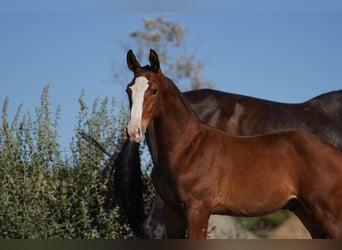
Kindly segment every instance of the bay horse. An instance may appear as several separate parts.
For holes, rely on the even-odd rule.
[[[131,110],[131,118],[127,127],[130,140],[136,142],[141,141],[146,130],[152,123],[156,146],[158,163],[153,169],[152,176],[156,190],[161,197],[168,205],[182,208],[185,215],[189,238],[206,238],[209,214],[223,214],[239,216],[255,216],[267,214],[285,206],[299,206],[306,217],[310,217],[319,230],[330,238],[342,238],[342,187],[339,183],[342,177],[342,154],[332,145],[312,134],[301,130],[284,130],[263,135],[244,137],[233,136],[203,124],[194,113],[175,84],[162,73],[156,52],[150,50],[150,66],[141,67],[131,50],[127,55],[127,65],[134,74],[133,80],[127,87]],[[299,216],[305,225],[305,221]]]
[[[290,128],[298,128],[306,130],[317,135],[336,146],[342,152],[342,91],[335,91],[323,94],[302,103],[292,104],[275,102],[247,96],[223,92],[210,89],[201,89],[182,93],[186,100],[202,122],[227,132],[232,135],[239,135],[243,136],[267,133],[277,129]],[[142,199],[131,194],[139,191],[140,178],[132,179],[132,177],[127,178],[127,173],[133,173],[140,169],[139,160],[135,160],[139,155],[139,150],[134,143],[127,139],[120,153],[123,157],[118,157],[115,166],[115,184],[119,184],[123,187],[115,193],[115,197],[120,197],[121,201],[126,201],[122,207],[129,220],[132,227],[140,230],[134,230],[140,237],[151,238],[185,238],[185,223],[181,213],[170,209],[157,194],[147,218],[136,211],[143,211],[143,204],[137,201],[142,201]],[[151,155],[155,165],[157,165],[157,151],[153,150],[155,138],[148,128],[146,137]],[[311,233],[313,238],[324,238],[324,235]],[[299,214],[299,207],[295,212]],[[133,190],[127,193],[129,189]]]

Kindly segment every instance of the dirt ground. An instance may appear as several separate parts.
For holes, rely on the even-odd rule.
[[[303,225],[295,215],[291,215],[288,219],[277,228],[271,231],[268,236],[272,239],[311,239],[310,235],[306,229]]]
[[[252,233],[237,227],[232,218],[228,216],[216,216],[214,215],[210,217],[208,231],[208,239],[254,239],[259,238]],[[268,232],[264,232],[262,238],[266,237],[270,239],[309,239],[311,238],[308,232],[303,225],[295,215],[291,215],[289,218],[278,227]]]

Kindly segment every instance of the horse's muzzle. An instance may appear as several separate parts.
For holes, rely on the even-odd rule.
[[[145,131],[145,129],[140,127],[141,126],[132,126],[131,127],[130,122],[127,127],[127,131],[130,139],[130,141],[137,143],[138,143],[143,140]]]

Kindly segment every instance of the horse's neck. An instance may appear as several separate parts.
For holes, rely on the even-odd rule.
[[[160,114],[154,121],[155,132],[157,137],[158,142],[165,145],[160,145],[169,151],[169,154],[173,149],[173,147],[177,147],[177,144],[184,142],[186,143],[199,133],[200,124],[198,119],[192,110],[183,97],[182,94],[174,84],[170,82],[167,87],[166,91],[163,93],[163,97],[161,110]]]
[[[195,115],[186,103],[181,94],[175,86],[171,84],[162,95],[161,109],[159,115],[154,119],[151,133],[149,133],[152,137],[152,141],[150,141],[150,145],[153,150],[154,155],[152,157],[157,163],[154,168],[152,174],[156,190],[169,202],[179,204],[179,199],[175,181],[174,170],[179,166],[178,161],[186,150],[187,145],[190,146],[195,136],[199,134],[200,129],[200,125]]]

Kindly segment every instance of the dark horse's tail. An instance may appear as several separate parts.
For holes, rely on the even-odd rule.
[[[139,144],[131,142],[129,139],[126,139],[120,152],[117,157],[107,152],[103,146],[91,136],[82,131],[79,133],[81,137],[97,147],[110,158],[109,163],[105,169],[109,169],[107,167],[111,166],[106,202],[105,203],[107,208],[113,208],[114,204],[117,202],[123,214],[125,214],[132,229],[140,238],[144,237],[142,230],[142,226],[145,219],[143,195],[142,193],[143,187],[141,176],[141,172],[139,148]]]
[[[109,189],[108,195],[114,195],[114,199],[118,201],[119,206],[123,213],[125,214],[132,229],[139,237],[143,238],[142,226],[145,219],[143,195],[142,193],[143,187],[141,176],[141,172],[139,148],[139,144],[132,142],[127,138],[121,150],[114,163],[110,174]]]

